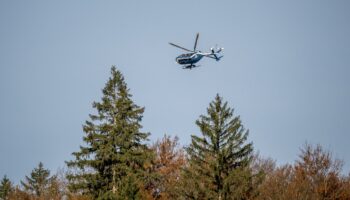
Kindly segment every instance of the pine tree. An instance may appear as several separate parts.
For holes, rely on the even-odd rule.
[[[34,170],[32,170],[30,177],[28,176],[25,177],[26,181],[26,182],[21,181],[22,186],[23,184],[24,189],[30,192],[38,197],[43,196],[45,192],[49,186],[50,180],[50,172],[48,169],[44,169],[43,163],[41,161],[36,169],[35,167]]]
[[[95,198],[106,199],[134,199],[141,198],[143,192],[147,186],[147,166],[152,158],[152,152],[145,143],[148,139],[149,133],[140,132],[142,116],[144,109],[134,104],[122,74],[112,65],[111,72],[111,76],[102,91],[103,95],[101,102],[93,102],[93,108],[97,109],[97,114],[90,114],[90,121],[86,121],[83,130],[86,133],[83,139],[87,146],[81,146],[79,152],[74,152],[75,160],[67,162],[68,167],[78,169],[78,173],[70,174],[67,177],[70,182],[70,190],[77,191],[91,195]]]
[[[12,191],[13,187],[11,181],[7,178],[6,174],[1,181],[0,190],[0,199],[6,200],[7,198],[8,200],[8,196],[11,191]]]
[[[192,135],[192,141],[189,147],[186,149],[189,157],[188,166],[184,171],[184,194],[186,199],[243,199],[249,189],[249,179],[251,179],[251,175],[249,171],[249,166],[252,154],[252,143],[245,144],[247,139],[248,133],[244,128],[239,117],[233,115],[233,109],[228,107],[227,102],[223,103],[221,98],[218,94],[214,101],[210,103],[209,107],[207,110],[207,115],[201,115],[196,123],[202,133],[202,137]]]

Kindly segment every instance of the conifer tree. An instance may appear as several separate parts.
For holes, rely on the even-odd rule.
[[[246,143],[248,132],[244,128],[239,117],[233,115],[233,109],[228,107],[227,102],[223,103],[221,98],[218,94],[213,102],[211,102],[207,110],[207,115],[201,115],[196,124],[200,129],[202,136],[198,136],[192,135],[192,141],[189,147],[186,149],[189,157],[188,166],[184,171],[184,183],[183,183],[185,199],[218,199],[222,200],[231,199],[244,199],[245,194],[249,189],[249,180],[251,176],[249,169],[252,153],[252,143]]]
[[[23,184],[24,189],[30,192],[38,197],[42,196],[44,194],[48,187],[50,182],[50,171],[47,169],[45,169],[42,162],[40,162],[37,168],[34,168],[34,170],[32,170],[30,177],[28,176],[25,177],[26,181],[25,182],[21,181],[22,186]]]
[[[75,159],[66,163],[72,169],[78,169],[78,173],[70,174],[67,177],[70,182],[70,189],[73,191],[78,191],[84,194],[89,194],[95,199],[137,199],[142,197],[142,193],[147,186],[147,166],[152,158],[152,152],[145,143],[148,139],[149,133],[144,133],[139,130],[143,127],[140,125],[144,108],[138,106],[133,102],[123,76],[113,65],[111,71],[111,76],[102,91],[103,95],[101,102],[93,102],[93,108],[97,109],[97,114],[90,114],[90,120],[85,122],[82,129],[85,133],[83,139],[86,145],[80,147],[80,151],[73,153]]]
[[[8,200],[8,196],[11,191],[12,191],[13,187],[11,181],[7,178],[6,174],[1,181],[0,188],[0,199],[6,200],[7,198]]]

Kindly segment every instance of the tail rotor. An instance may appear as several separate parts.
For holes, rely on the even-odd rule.
[[[214,47],[211,47],[210,49],[212,54],[217,53],[219,53],[223,50],[225,49],[217,46],[219,45],[216,44],[214,49]]]
[[[215,45],[215,49],[214,47],[210,48],[211,52],[211,55],[214,56],[215,60],[218,61],[224,56],[219,56],[219,58],[217,54],[221,52],[223,52],[221,51],[225,49],[223,48],[219,48],[218,45]]]

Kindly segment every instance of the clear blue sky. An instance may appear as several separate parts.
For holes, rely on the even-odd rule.
[[[244,124],[250,131],[249,139],[263,156],[270,156],[280,164],[296,161],[300,148],[306,141],[313,144],[319,143],[333,152],[335,156],[345,161],[345,173],[350,172],[350,105],[350,38],[350,1],[343,0],[335,1],[278,1],[230,1],[105,1],[98,3],[94,1],[0,1],[0,177],[6,174],[16,183],[30,172],[40,161],[55,173],[57,168],[65,166],[64,161],[72,158],[71,153],[78,150],[82,142],[82,125],[92,111],[91,103],[101,98],[101,91],[109,76],[110,66],[115,65],[122,71],[131,90],[135,103],[146,108],[143,121],[144,130],[152,133],[150,140],[154,141],[165,133],[179,136],[183,145],[190,143],[190,134],[200,133],[194,123],[200,114],[204,114],[209,103],[217,93],[223,96],[241,117]],[[173,42],[192,49],[196,32],[200,32],[198,49],[207,50],[217,43],[225,48],[224,57],[219,63],[211,59],[202,59],[202,67],[192,70],[183,70],[175,62],[175,57],[183,52],[167,44]]]

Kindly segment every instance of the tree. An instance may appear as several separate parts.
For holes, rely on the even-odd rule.
[[[245,144],[249,133],[244,128],[239,117],[233,115],[233,109],[229,108],[227,102],[223,103],[221,98],[218,94],[213,102],[211,102],[207,110],[207,115],[201,115],[196,123],[202,133],[202,137],[192,135],[192,141],[189,147],[186,149],[189,157],[188,166],[184,172],[184,183],[183,183],[185,198],[196,199],[245,199],[251,186],[250,181],[252,177],[249,167],[252,155],[252,143]]]
[[[292,165],[286,165],[279,167],[268,175],[259,189],[260,193],[258,200],[273,199],[325,199],[337,199],[341,200],[350,199],[349,185],[350,185],[349,179],[341,175],[342,160],[334,159],[329,151],[324,150],[321,145],[314,146],[307,144],[301,149],[301,153],[298,160]]]
[[[272,171],[271,171],[267,174],[266,175],[265,179],[258,189],[259,191],[259,196],[254,199],[259,200],[280,199],[297,199],[291,188],[290,188],[292,180],[295,174],[294,173],[293,166],[292,166],[288,164],[278,167]]]
[[[68,167],[72,169],[77,169],[79,173],[74,173],[67,176],[72,191],[79,191],[85,194],[91,194],[93,198],[108,199],[112,199],[141,198],[145,187],[147,187],[148,179],[147,168],[153,155],[152,151],[149,149],[145,143],[148,139],[149,133],[140,132],[142,116],[144,109],[134,104],[122,74],[112,65],[111,72],[111,76],[102,91],[103,95],[101,102],[93,102],[93,108],[97,109],[97,114],[90,114],[90,121],[86,121],[83,130],[86,133],[83,139],[87,146],[80,146],[80,151],[72,153],[76,159],[67,162]]]
[[[153,170],[159,175],[158,183],[155,186],[156,194],[157,199],[176,199],[179,197],[179,193],[178,189],[180,181],[181,169],[185,164],[185,156],[182,148],[179,148],[178,137],[171,138],[171,137],[165,134],[162,139],[157,141],[152,148],[156,153],[156,155],[153,166]]]
[[[51,179],[50,176],[50,172],[48,169],[44,169],[43,163],[41,162],[39,162],[39,164],[37,168],[34,168],[34,170],[32,170],[30,177],[28,176],[25,177],[26,181],[25,182],[21,181],[21,183],[25,190],[26,190],[38,197],[40,197],[44,195],[48,188],[49,188]],[[51,178],[54,179],[54,177]]]
[[[6,174],[1,181],[0,190],[0,199],[7,200],[5,199],[9,199],[8,198],[9,193],[13,190],[13,187],[11,181],[7,178]]]
[[[19,186],[16,186],[9,194],[7,199],[10,200],[32,200],[39,199],[34,196],[20,189]]]
[[[270,158],[265,158],[260,156],[258,151],[253,155],[252,160],[250,166],[251,172],[253,176],[251,180],[251,189],[249,193],[250,193],[250,199],[256,199],[259,195],[260,197],[261,188],[266,177],[273,173],[274,172],[276,168],[276,164],[274,160]]]
[[[343,196],[343,190],[341,176],[340,174],[341,172],[343,162],[338,159],[334,159],[329,151],[324,150],[321,145],[314,146],[307,144],[301,149],[301,154],[299,155],[299,159],[296,163],[294,168],[295,174],[294,180],[292,184],[292,187],[296,188],[295,193],[302,195],[307,194],[311,197],[317,199],[340,199],[341,196]],[[302,185],[308,185],[303,188],[299,187]]]

